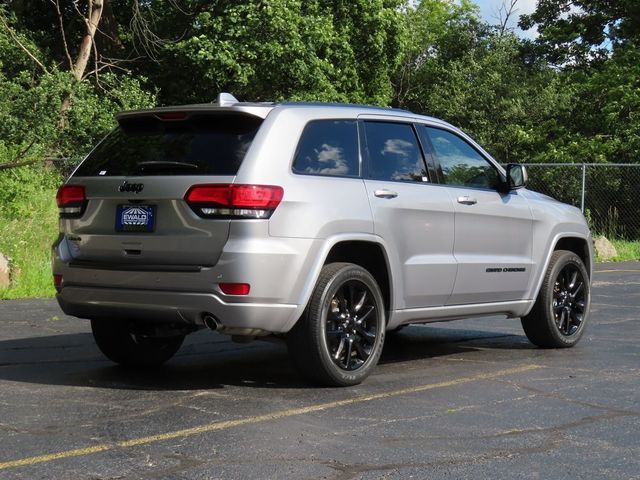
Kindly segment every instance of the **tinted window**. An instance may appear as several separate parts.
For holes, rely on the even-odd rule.
[[[294,173],[342,176],[359,176],[359,161],[357,127],[356,121],[330,120],[311,121],[305,128],[300,140],[293,164]]]
[[[153,116],[131,118],[122,120],[119,127],[106,137],[80,166],[74,176],[172,175],[235,175],[261,123],[261,119],[244,115],[221,115],[196,115],[184,120],[163,121]]]
[[[365,122],[365,132],[369,157],[369,177],[378,180],[405,181],[427,181],[427,176],[425,165],[419,145],[412,126],[407,124],[376,122]]]
[[[427,132],[440,166],[444,183],[448,184],[481,188],[493,188],[498,185],[499,174],[495,167],[483,157],[466,141],[454,134],[444,130],[426,127]]]

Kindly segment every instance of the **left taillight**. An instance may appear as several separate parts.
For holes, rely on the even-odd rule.
[[[193,185],[187,192],[184,198],[186,202],[199,217],[207,218],[266,219],[270,217],[282,200],[284,193],[283,188],[279,186],[259,185],[222,184]]]
[[[61,218],[76,218],[81,216],[84,212],[87,202],[85,186],[69,184],[67,185],[63,185],[57,190],[56,200],[59,210]]]

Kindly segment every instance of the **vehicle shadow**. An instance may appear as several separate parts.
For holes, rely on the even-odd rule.
[[[254,388],[290,388],[301,389],[318,387],[300,377],[290,364],[284,342],[255,341],[249,344],[235,344],[227,337],[204,331],[189,336],[179,353],[164,366],[153,369],[134,370],[122,368],[106,360],[98,350],[90,333],[64,334],[0,341],[0,380],[48,385],[60,385],[128,390],[164,390],[168,391],[220,389],[230,385]],[[380,363],[389,364],[460,354],[488,347],[507,349],[533,348],[523,337],[492,332],[423,326],[412,326],[401,331],[388,334]]]

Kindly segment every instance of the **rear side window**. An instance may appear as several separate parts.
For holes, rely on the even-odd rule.
[[[317,120],[306,125],[299,142],[292,168],[295,173],[302,174],[341,176],[355,177],[359,176],[359,157],[357,123],[350,120]]]
[[[369,163],[369,178],[377,180],[394,181],[412,181],[423,182],[428,180],[425,164],[418,141],[412,126],[408,124],[377,122],[365,122],[365,131]]]
[[[122,119],[119,127],[106,137],[77,169],[74,176],[186,175],[235,175],[262,121],[260,118],[240,114],[210,115],[190,115],[183,120],[162,120],[154,116],[135,117]]]

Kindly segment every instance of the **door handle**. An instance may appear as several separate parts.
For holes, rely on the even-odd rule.
[[[467,196],[460,196],[457,198],[457,202],[461,204],[468,205],[473,205],[477,203],[477,199]]]
[[[374,194],[376,197],[389,199],[394,198],[398,196],[398,193],[396,192],[385,189],[375,190]]]

